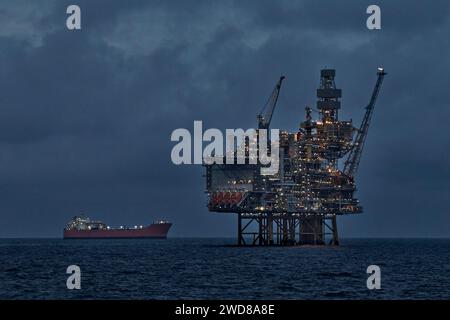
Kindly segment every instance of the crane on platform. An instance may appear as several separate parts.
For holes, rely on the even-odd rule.
[[[354,178],[357,172],[362,153],[367,135],[370,123],[373,113],[376,101],[385,75],[387,74],[382,67],[379,67],[377,73],[378,77],[369,103],[366,108],[366,111],[363,120],[359,129],[356,136],[355,141],[346,161],[345,161],[343,173],[348,176]]]
[[[268,129],[275,109],[280,92],[281,87],[282,83],[285,78],[285,76],[281,76],[272,92],[272,93],[268,100],[257,117],[258,125],[258,129]]]

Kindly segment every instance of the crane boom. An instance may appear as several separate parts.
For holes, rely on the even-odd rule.
[[[278,81],[271,95],[261,111],[261,113],[257,116],[258,124],[258,129],[268,129],[276,106],[280,91],[282,83],[285,78],[284,76],[281,76]]]
[[[361,157],[368,131],[375,104],[385,75],[387,74],[383,68],[378,68],[378,73],[377,71],[378,78],[373,91],[369,104],[367,105],[365,114],[363,120],[359,129],[353,146],[351,150],[345,163],[343,172],[348,176],[353,177],[356,175]]]

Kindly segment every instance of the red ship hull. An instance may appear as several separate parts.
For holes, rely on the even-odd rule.
[[[167,234],[172,224],[170,223],[162,223],[160,224],[152,224],[148,226],[143,228],[131,229],[119,229],[97,230],[69,230],[65,229],[63,233],[63,239],[100,239],[133,238],[144,238],[165,239],[167,238]]]

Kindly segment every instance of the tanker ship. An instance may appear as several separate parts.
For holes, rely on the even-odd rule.
[[[122,226],[118,228],[113,228],[100,221],[96,221],[84,216],[76,216],[67,225],[63,232],[63,239],[94,239],[135,238],[144,238],[165,239],[167,238],[167,234],[172,224],[167,221],[157,221],[147,226],[142,226],[126,227]]]

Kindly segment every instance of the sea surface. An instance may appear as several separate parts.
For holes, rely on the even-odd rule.
[[[450,239],[434,240],[412,239],[342,239],[340,247],[251,247],[247,248],[227,246],[234,243],[235,239],[185,239],[178,238],[165,240],[72,240],[50,239],[0,239],[0,299],[450,299]],[[66,270],[69,265],[78,265],[81,269],[81,290],[68,290],[66,284],[67,277]],[[368,275],[366,271],[369,265],[378,265],[381,269],[381,290],[368,290],[366,284]]]

